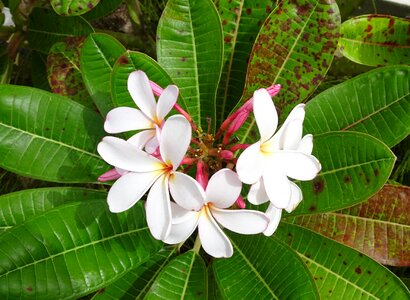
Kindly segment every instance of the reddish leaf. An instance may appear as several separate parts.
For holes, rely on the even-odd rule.
[[[385,185],[382,190],[367,201],[347,209],[332,213],[309,215],[298,217],[291,219],[293,223],[306,227],[346,245],[361,251],[381,263],[394,266],[410,266],[410,187],[390,185]]]

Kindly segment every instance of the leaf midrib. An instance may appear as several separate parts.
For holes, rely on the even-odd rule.
[[[141,228],[136,228],[138,229],[128,231],[113,235],[109,237],[103,238],[96,241],[93,241],[77,247],[74,247],[68,250],[60,252],[38,260],[32,262],[16,268],[6,272],[7,273],[0,274],[0,278],[1,278],[8,275],[9,274],[37,264],[46,261],[51,260],[56,257],[63,255],[65,255],[71,252],[97,244],[105,242],[126,235],[128,235],[142,231],[148,231],[148,227],[143,227]]]
[[[262,283],[270,293],[271,294],[273,298],[271,299],[279,299],[275,294],[274,292],[263,278],[253,265],[247,258],[237,245],[231,240],[231,242],[235,247],[236,251],[239,252],[243,259],[248,265],[250,268],[260,280]]]
[[[7,128],[21,132],[26,135],[30,135],[34,138],[42,139],[43,140],[47,142],[53,143],[76,151],[81,152],[87,155],[91,156],[100,160],[100,156],[99,156],[95,154],[68,144],[65,144],[62,142],[50,139],[31,132],[29,131],[25,131],[19,128],[0,122],[0,126],[3,126]]]

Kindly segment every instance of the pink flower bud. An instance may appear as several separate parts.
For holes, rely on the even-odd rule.
[[[103,182],[105,182],[118,179],[119,178],[122,176],[120,173],[119,174],[115,168],[113,169],[112,169],[103,174],[98,177],[98,181]]]
[[[246,204],[243,199],[242,196],[239,196],[236,201],[236,205],[240,208],[242,209],[246,208]]]
[[[220,157],[225,160],[231,160],[233,157],[233,153],[231,151],[227,150],[222,150],[220,153]]]
[[[198,160],[197,164],[196,179],[199,184],[200,184],[205,190],[208,183],[209,175],[208,167],[202,160]]]

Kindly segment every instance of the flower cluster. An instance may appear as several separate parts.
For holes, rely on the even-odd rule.
[[[242,234],[252,234],[263,233],[268,236],[273,234],[279,223],[283,209],[290,213],[302,201],[302,192],[296,184],[288,179],[312,180],[321,169],[319,161],[312,155],[313,140],[311,135],[302,136],[302,128],[305,111],[303,104],[297,105],[277,132],[278,116],[271,98],[280,91],[279,85],[255,91],[254,96],[223,122],[219,131],[214,135],[197,127],[189,115],[177,104],[178,88],[172,84],[164,89],[149,80],[143,71],[135,71],[128,77],[128,89],[138,108],[120,107],[111,110],[107,115],[104,127],[107,132],[113,134],[137,130],[138,132],[126,140],[110,136],[105,137],[98,145],[98,151],[102,158],[115,168],[100,176],[99,181],[116,180],[108,193],[108,203],[110,211],[118,213],[129,209],[147,193],[145,207],[148,227],[155,238],[170,244],[183,243],[198,227],[198,238],[204,250],[213,257],[230,257],[233,253],[232,245],[221,227]],[[252,111],[260,134],[260,140],[252,145],[239,144],[231,137],[244,123]],[[256,205],[270,201],[269,207],[265,213],[247,209],[241,193],[243,183],[251,185],[247,198],[249,202]],[[179,113],[166,118],[173,108]],[[237,159],[234,154],[243,150]]]

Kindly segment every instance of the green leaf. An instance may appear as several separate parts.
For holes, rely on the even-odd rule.
[[[377,15],[365,15],[350,19],[342,24],[341,29],[341,35],[338,46],[339,51],[346,57],[357,63],[371,66],[375,66],[391,64],[410,64],[410,32],[408,29],[410,25],[410,20],[393,16]]]
[[[274,236],[285,242],[298,253],[307,266],[313,277],[318,289],[321,298],[342,299],[408,299],[409,295],[408,291],[401,281],[387,269],[371,259],[357,251],[319,235],[311,231],[298,226],[282,223],[279,227]]]
[[[306,106],[306,117],[304,123],[304,129],[305,133],[319,134],[331,131],[342,130],[349,130],[367,133],[376,137],[391,147],[395,145],[407,136],[410,132],[410,66],[393,66],[376,69],[340,84],[323,92],[310,101]]]
[[[48,54],[50,48],[57,42],[63,41],[65,38],[70,37],[86,36],[92,33],[93,31],[92,27],[82,17],[69,17],[63,18],[56,14],[50,10],[35,8],[30,15],[28,29],[28,34],[27,39],[31,48],[39,51],[43,53]]]
[[[56,207],[64,205],[70,202],[75,202],[88,201],[98,199],[106,200],[108,194],[104,191],[101,191],[83,188],[67,187],[56,187],[54,188],[40,188],[20,191],[0,196],[0,232],[20,224],[32,217],[43,213]]]
[[[330,132],[330,133],[319,135],[314,137],[314,146],[313,155],[318,158],[322,166],[322,169],[318,176],[312,181],[304,181],[299,183],[303,193],[303,200],[292,215],[307,214],[331,211],[354,205],[362,201],[367,199],[379,190],[388,179],[393,167],[395,160],[395,156],[386,145],[373,137],[366,134],[355,132]]]
[[[83,15],[84,18],[88,20],[93,20],[101,18],[107,15],[112,12],[121,4],[123,0],[100,0],[100,2],[95,8]]]
[[[185,107],[197,125],[207,127],[206,118],[216,119],[216,92],[221,73],[223,49],[222,40],[222,30],[219,16],[211,0],[169,0],[164,10],[157,29],[157,50],[158,62],[169,74],[178,87],[185,103]]]
[[[108,35],[104,34],[91,34],[85,41],[81,50],[80,61],[81,70],[83,77],[84,83],[95,104],[103,116],[105,116],[109,110],[113,108],[113,104],[111,96],[111,73],[116,60],[125,52],[125,48],[115,39]]]
[[[106,299],[116,299],[127,300],[144,299],[147,292],[158,275],[174,256],[175,256],[176,248],[170,249],[163,249],[150,258],[148,261],[127,273],[122,277],[109,286],[97,292],[93,299],[101,300]]]
[[[148,292],[144,299],[150,300],[151,299],[207,299],[207,277],[208,277],[206,265],[202,258],[192,250],[191,250],[172,260],[160,273]]]
[[[63,41],[65,42],[59,42],[53,45],[47,58],[47,62],[48,80],[53,93],[69,97],[73,100],[83,105],[92,109],[95,108],[94,104],[84,85],[82,75],[80,69],[80,51],[85,39],[84,37],[79,37],[75,38],[68,38]]]
[[[365,0],[336,0],[336,2],[338,5],[340,12],[342,20],[346,20],[351,14],[361,6],[364,1]]]
[[[318,214],[298,217],[291,220],[292,223],[306,227],[332,239],[358,250],[368,255],[380,263],[395,266],[410,266],[410,217],[408,213],[410,210],[410,187],[386,185],[381,191],[367,201],[356,206],[341,211],[322,214]]]
[[[336,3],[332,0],[327,1],[307,0],[285,0],[270,14],[261,29],[253,47],[248,69],[244,94],[242,100],[244,101],[251,97],[254,91],[260,88],[266,88],[273,84],[282,84],[281,92],[275,97],[275,106],[281,111],[287,106],[304,101],[317,87],[323,79],[332,61],[339,35],[340,15]]]
[[[234,234],[230,234],[231,239],[234,249],[234,255],[229,259],[214,260],[213,265],[216,279],[218,283],[220,290],[225,299],[296,299],[302,295],[307,299],[318,299],[316,288],[312,278],[300,258],[287,246],[275,238],[267,238],[262,235],[252,236],[242,236]]]
[[[135,107],[136,105],[132,99],[128,91],[127,84],[128,77],[130,73],[136,70],[141,70],[145,72],[151,81],[155,82],[159,85],[164,88],[168,85],[173,84],[172,80],[164,69],[154,60],[145,54],[140,52],[128,51],[122,56],[121,56],[115,64],[113,69],[112,80],[112,93],[115,106],[126,106]]]
[[[50,2],[55,12],[63,16],[76,16],[81,15],[93,9],[100,1],[101,0],[51,0]]]
[[[102,118],[93,111],[84,107],[79,104],[64,97],[33,88],[9,85],[0,85],[0,167],[20,175],[48,181],[63,182],[96,182],[98,176],[107,171],[108,167],[96,152],[96,146],[105,134],[102,128],[103,124]]]
[[[74,299],[87,294],[115,281],[131,269],[148,260],[150,256],[160,250],[162,243],[153,239],[145,222],[143,203],[139,203],[125,213],[117,214],[109,213],[105,199],[84,202],[67,204],[30,219],[21,225],[13,228],[1,235],[0,244],[2,251],[0,258],[0,294],[2,298],[15,299],[25,299],[34,297],[42,299]]]
[[[217,102],[217,119],[222,120],[229,113],[241,97],[243,91],[250,52],[251,52],[255,39],[263,22],[276,4],[271,0],[254,1],[250,0],[222,0],[218,2],[218,10],[222,20],[224,39],[224,49],[223,68],[218,89]]]

